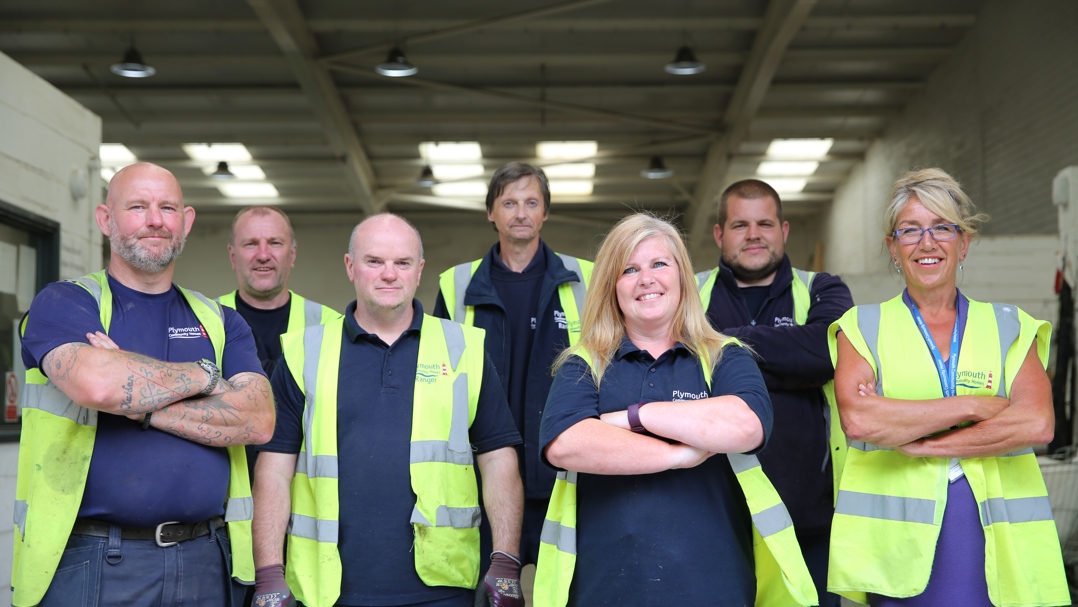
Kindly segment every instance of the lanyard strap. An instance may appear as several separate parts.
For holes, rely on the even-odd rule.
[[[915,322],[923,337],[934,359],[945,398],[957,395],[957,372],[960,343],[960,328],[962,324],[962,307],[957,299],[962,295],[956,295],[956,317],[952,334],[948,361],[944,362],[937,346],[916,304],[909,298],[909,306]]]

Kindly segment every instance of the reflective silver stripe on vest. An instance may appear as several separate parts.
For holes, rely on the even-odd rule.
[[[224,318],[224,313],[220,305],[206,297],[202,294],[198,292],[188,290],[187,293],[191,294],[208,308],[214,312],[223,322]]]
[[[935,506],[935,501],[928,499],[898,497],[840,490],[838,496],[835,510],[836,514],[840,514],[903,522],[930,524],[934,524]]]
[[[76,404],[50,382],[44,385],[28,383],[24,386],[23,395],[23,409],[35,409],[68,419],[82,426],[97,426],[97,411]]]
[[[28,507],[26,500],[16,500],[14,504],[13,519],[15,525],[18,529],[20,534],[25,534],[25,524]]]
[[[89,279],[86,276],[70,280],[78,284],[89,291],[97,302],[100,303],[102,296],[102,290],[100,285],[97,281]]]
[[[793,272],[797,275],[800,280],[806,287],[811,292],[811,285],[814,279],[815,273],[799,269],[793,268]]]
[[[306,403],[303,423],[305,448],[306,453],[301,455],[309,459],[306,466],[308,470],[317,469],[317,463],[313,461],[313,447],[312,430],[314,426],[315,409],[317,386],[318,367],[324,333],[324,325],[318,325],[305,331],[303,335],[304,363],[302,373]]]
[[[463,452],[450,449],[450,442],[431,440],[429,441],[414,441],[410,443],[410,464],[427,463],[435,462],[440,463],[447,463],[459,465],[472,465],[473,457],[469,446],[468,450]]]
[[[453,316],[453,320],[457,322],[463,323],[466,315],[466,307],[464,303],[466,292],[472,277],[471,262],[456,265],[453,270],[455,297]]]
[[[452,414],[449,432],[448,449],[453,452],[466,454],[470,461],[472,452],[469,437],[469,413],[468,380],[467,373],[462,373],[457,376],[452,387]]]
[[[752,515],[752,520],[756,528],[762,537],[768,537],[793,526],[792,520],[784,504],[779,503],[758,513]]]
[[[1053,516],[1048,496],[1041,497],[1013,498],[992,498],[980,503],[981,517],[985,526],[1000,523],[1022,523],[1038,521],[1053,521]]]
[[[451,508],[441,504],[436,511],[436,522],[433,526],[416,506],[413,510],[410,520],[410,524],[417,524],[429,527],[449,527],[461,529],[469,529],[478,527],[481,519],[481,511],[479,507],[457,508]]]
[[[252,497],[243,497],[241,498],[228,498],[226,506],[224,520],[227,522],[248,521],[252,519],[254,507]]]
[[[875,304],[858,306],[857,323],[858,327],[870,350],[876,364],[876,392],[878,396],[883,396],[883,380],[878,348],[880,317],[880,304]]]
[[[567,255],[557,254],[567,269],[575,273],[578,279],[576,283],[569,283],[576,304],[578,316],[583,314],[584,302],[587,286],[578,259]]]
[[[338,540],[339,525],[338,521],[326,520],[320,520],[315,518],[292,513],[289,528],[289,534],[295,536],[320,542],[337,544]]]
[[[864,452],[883,451],[893,451],[892,448],[878,446],[862,441],[849,441],[849,448]]]
[[[998,327],[1000,344],[1001,370],[997,392],[997,396],[1006,398],[1007,393],[1005,365],[1007,353],[1011,345],[1018,339],[1021,329],[1021,324],[1016,308],[1008,304],[992,303]]]
[[[738,474],[752,468],[759,467],[760,463],[758,459],[755,455],[749,455],[737,453],[729,453],[727,455],[734,473]]]
[[[322,305],[305,298],[304,303],[304,313],[305,327],[311,327],[321,324],[322,312]]]
[[[296,464],[296,473],[304,474],[310,478],[330,478],[335,479],[339,478],[338,467],[338,458],[334,455],[315,455],[317,456],[298,457]]]
[[[697,287],[698,291],[702,292],[705,285],[712,271],[704,271],[696,273],[695,278],[696,276]]]
[[[545,518],[540,538],[541,542],[554,546],[561,552],[575,555],[577,550],[576,543],[576,530],[570,527],[564,526],[557,522]]]
[[[442,327],[452,370],[456,371],[457,367],[466,347],[463,330],[460,321],[452,321],[444,319],[439,319]]]

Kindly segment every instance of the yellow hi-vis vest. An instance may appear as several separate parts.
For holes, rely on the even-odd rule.
[[[16,490],[14,552],[12,578],[14,591],[13,604],[19,606],[37,605],[51,583],[81,505],[96,435],[98,412],[75,403],[49,381],[39,368],[27,369],[23,405],[23,424],[20,444]],[[232,576],[249,584],[254,580],[251,527],[253,506],[244,446],[229,447],[230,477],[225,515],[232,549]],[[199,293],[180,288],[181,292],[206,331],[213,345],[216,363],[220,366],[225,340],[223,314],[217,305]],[[112,297],[106,274],[104,270],[72,280],[92,294],[98,305],[103,329],[108,333],[112,315]]]
[[[757,585],[755,606],[760,607],[798,607],[818,604],[818,595],[802,555],[788,511],[754,455],[731,453],[726,455],[745,497],[752,518],[754,559]],[[563,470],[558,472],[541,535],[541,542],[534,586],[534,607],[564,607],[567,603],[576,560],[577,472]],[[704,378],[710,387],[711,371],[701,359]],[[589,355],[582,351],[577,353],[590,367],[595,368]],[[671,541],[691,541],[691,538],[671,538]],[[737,340],[731,339],[726,343],[741,346]]]
[[[823,385],[821,389],[828,405],[824,412],[828,434],[833,472],[833,498],[837,499],[839,480],[845,461],[847,450],[847,441],[840,423],[834,389],[834,382],[831,380]],[[807,322],[811,301],[810,289],[816,273],[791,267],[793,276],[791,286],[794,308],[794,320],[797,325],[803,325]],[[700,272],[696,274],[697,285],[704,311],[708,309],[713,288],[720,269],[717,267],[709,271]]]
[[[409,473],[417,501],[410,518],[415,534],[414,549],[416,572],[426,585],[474,588],[478,582],[480,512],[472,451],[468,433],[476,412],[484,366],[484,330],[424,315],[421,329],[412,408]],[[345,319],[341,317],[322,325],[282,336],[283,354],[296,383],[305,396],[303,423],[304,437],[291,487],[292,511],[287,540],[286,579],[296,598],[309,607],[330,607],[340,595],[342,568],[338,547],[339,516],[337,426],[339,365]],[[303,355],[302,366],[292,366],[298,355]],[[356,524],[378,524],[371,521]]]
[[[888,448],[853,440],[846,460],[832,527],[828,589],[865,603],[864,592],[903,598],[921,594],[928,584],[947,499],[950,458],[908,457]],[[1031,448],[1002,456],[959,460],[976,500],[985,537],[985,572],[989,596],[994,606],[1071,604],[1047,490]],[[936,366],[906,304],[900,296],[884,303],[854,307],[828,329],[832,361],[837,360],[837,333],[840,329],[875,372],[878,394],[897,399],[938,399],[943,397]],[[1047,362],[1051,327],[1010,305],[969,301],[966,329],[962,338],[957,381],[957,395],[1006,396],[1035,338],[1042,366]]]
[[[290,290],[289,317],[286,332],[300,331],[307,327],[319,325],[342,316],[340,313],[324,305],[305,298]],[[237,290],[215,298],[217,302],[232,309],[236,309]]]
[[[568,330],[569,347],[576,346],[580,337],[580,317],[593,268],[592,262],[562,254],[557,255],[566,268],[577,275],[579,281],[562,283],[558,287],[559,300],[566,319]],[[465,325],[474,326],[475,307],[464,305],[465,294],[472,278],[481,264],[482,258],[457,265],[439,275],[439,287],[450,318]]]

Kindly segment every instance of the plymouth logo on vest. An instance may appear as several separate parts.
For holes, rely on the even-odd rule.
[[[416,382],[431,384],[436,382],[440,377],[449,375],[447,362],[433,364],[425,363],[417,363],[416,376]]]
[[[992,371],[985,372],[981,371],[959,371],[957,375],[957,386],[972,389],[981,389],[992,390],[994,380]]]

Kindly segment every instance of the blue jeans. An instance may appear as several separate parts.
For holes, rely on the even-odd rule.
[[[230,607],[232,599],[231,548],[225,529],[167,547],[160,547],[152,540],[120,540],[117,527],[113,527],[113,537],[108,538],[78,535],[71,536],[48,590],[40,603],[41,607],[105,607],[111,605],[138,607],[176,607],[183,606]]]

